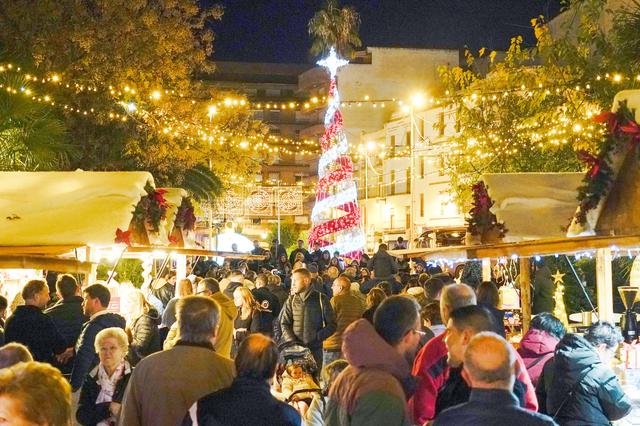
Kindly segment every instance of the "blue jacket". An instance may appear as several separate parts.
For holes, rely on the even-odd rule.
[[[125,329],[126,323],[125,319],[120,315],[113,313],[105,313],[95,317],[84,324],[82,330],[75,347],[75,356],[71,379],[71,385],[74,392],[80,389],[90,371],[98,364],[99,360],[97,353],[96,355],[94,344],[96,335],[103,329],[111,327],[117,327]]]
[[[197,403],[197,418],[199,426],[212,426],[216,425],[235,426],[259,425],[264,426],[296,426],[301,424],[301,417],[295,409],[287,404],[278,400],[271,395],[269,386],[265,381],[247,377],[237,377],[229,388],[211,394],[200,399]],[[188,418],[182,425],[192,424]]]
[[[35,361],[46,362],[52,364],[54,361],[54,354],[59,354],[65,351],[67,347],[67,343],[64,338],[58,331],[51,318],[44,314],[39,307],[29,305],[23,305],[17,307],[14,313],[7,319],[5,329],[5,339],[6,343],[15,342],[21,343],[28,347]]]
[[[450,408],[444,411],[436,417],[434,426],[463,426],[467,425],[472,426],[513,425],[524,426],[550,426],[557,425],[551,418],[545,415],[530,411],[520,407],[518,400],[513,393],[505,390],[472,389],[468,402]]]

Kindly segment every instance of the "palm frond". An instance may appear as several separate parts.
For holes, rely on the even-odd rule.
[[[219,177],[204,165],[198,165],[185,171],[181,186],[186,190],[197,200],[210,200],[220,195],[222,191],[222,183]]]

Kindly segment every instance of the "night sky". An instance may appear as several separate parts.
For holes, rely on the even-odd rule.
[[[555,16],[560,10],[559,0],[344,0],[340,3],[354,6],[361,16],[360,35],[364,46],[405,47],[460,48],[466,46],[471,48],[506,49],[511,36],[523,34],[528,44],[534,42],[529,20],[540,15]],[[307,22],[323,4],[324,0],[217,0],[226,8],[222,21],[212,24],[216,35],[214,60],[246,61],[251,62],[310,62],[308,51],[311,42],[307,32]]]

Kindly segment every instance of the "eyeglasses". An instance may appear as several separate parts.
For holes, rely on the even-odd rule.
[[[416,329],[412,329],[408,331],[410,331],[415,332],[413,333],[420,335],[418,336],[424,337],[426,334],[427,333],[421,330]]]

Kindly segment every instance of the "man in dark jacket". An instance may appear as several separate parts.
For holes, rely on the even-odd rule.
[[[384,279],[390,278],[398,272],[398,266],[395,258],[387,253],[387,244],[380,244],[377,253],[372,257],[368,263],[368,268],[372,273],[375,278]]]
[[[93,367],[98,364],[99,360],[94,347],[96,335],[103,329],[111,327],[117,327],[125,329],[126,325],[126,321],[122,316],[107,311],[111,296],[109,290],[106,286],[99,284],[93,284],[84,289],[83,294],[83,308],[84,314],[90,318],[84,325],[75,347],[75,359],[72,372],[71,381],[72,391],[75,392],[80,389],[86,377]]]
[[[88,319],[84,314],[82,305],[83,299],[78,295],[79,291],[79,287],[74,277],[68,274],[62,274],[57,276],[56,289],[59,300],[56,304],[44,311],[47,316],[51,318],[56,327],[66,342],[66,347],[74,347],[79,336],[83,325]],[[63,374],[70,374],[73,366],[73,357],[67,363],[54,365],[61,370]]]
[[[288,298],[281,313],[281,326],[283,342],[291,344],[296,343],[306,347],[312,352],[319,371],[322,366],[322,342],[336,331],[336,321],[334,312],[327,296],[311,289],[311,275],[307,269],[301,268],[294,271],[292,278],[292,296]]]
[[[235,361],[237,376],[230,387],[210,394],[198,400],[191,410],[182,425],[192,425],[197,417],[197,424],[203,426],[215,425],[238,426],[255,425],[276,426],[294,426],[302,424],[300,415],[294,408],[271,395],[269,384],[275,373],[278,361],[278,351],[274,341],[260,334],[251,334],[241,342]]]
[[[566,334],[557,345],[555,355],[546,365],[538,384],[538,394],[540,398],[546,398],[546,413],[553,416],[562,426],[593,425],[609,425],[611,421],[618,420],[626,416],[631,410],[631,402],[622,389],[616,376],[609,366],[609,361],[618,345],[623,341],[620,331],[608,322],[601,322],[592,325],[583,337],[573,334]]]
[[[240,270],[235,270],[230,273],[229,279],[229,283],[223,291],[224,295],[231,300],[235,299],[234,298],[233,294],[236,289],[244,285],[244,275]]]
[[[265,274],[259,274],[255,281],[255,287],[252,291],[252,293],[257,302],[262,306],[262,308],[272,313],[274,319],[278,316],[281,309],[281,306],[277,296],[270,291],[267,287],[268,283],[268,276]]]
[[[5,324],[6,312],[8,305],[8,301],[4,296],[0,296],[0,346],[4,345],[5,343],[5,337],[4,332]]]
[[[55,354],[63,354],[67,348],[67,343],[58,331],[52,320],[41,311],[50,300],[49,289],[44,280],[31,280],[23,287],[22,296],[25,301],[25,305],[19,306],[6,322],[5,335],[6,342],[16,342],[24,344],[32,354],[35,361],[53,363]]]
[[[476,426],[507,425],[532,426],[551,426],[557,424],[547,416],[520,408],[518,399],[512,392],[516,380],[515,373],[516,356],[514,350],[505,339],[492,332],[482,332],[472,337],[464,353],[464,365],[463,374],[471,386],[469,401],[446,410],[436,417],[435,426],[445,425]]]
[[[311,257],[309,253],[304,247],[304,241],[302,240],[298,240],[297,243],[297,248],[292,251],[289,256],[289,263],[293,266],[295,262],[296,258],[297,253],[302,253],[304,257],[304,263],[308,263],[311,262]]]
[[[285,248],[283,244],[279,243],[277,239],[273,239],[272,244],[270,248],[271,258],[272,263],[277,265],[278,262],[280,258],[280,256],[285,255],[283,256],[287,257],[287,253]]]

